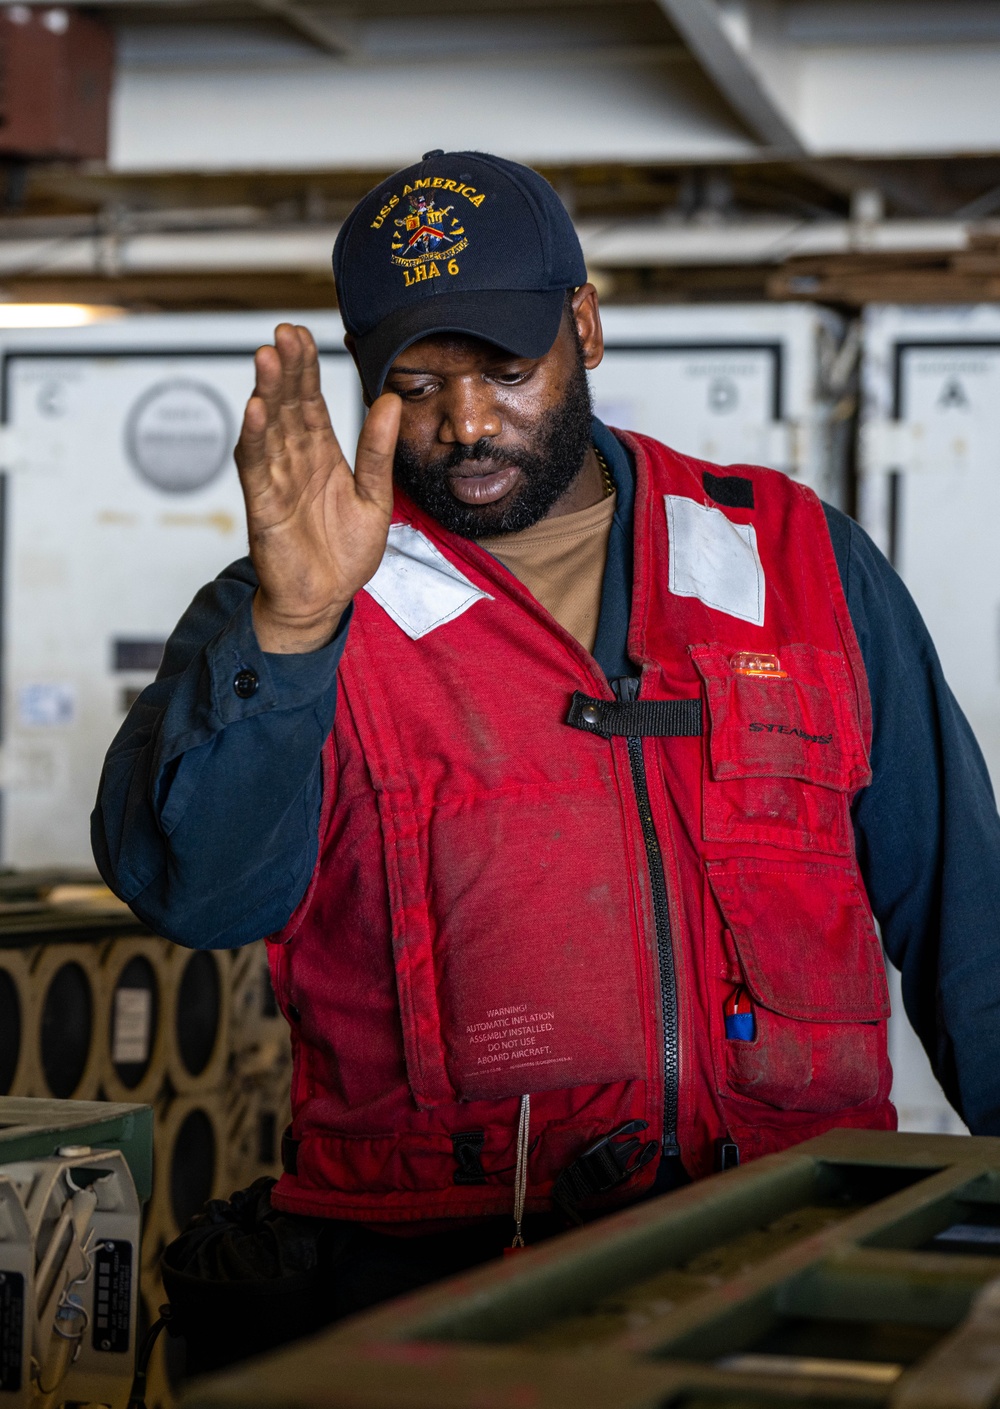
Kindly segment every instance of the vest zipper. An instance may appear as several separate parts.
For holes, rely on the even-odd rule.
[[[680,1150],[677,1138],[679,1071],[679,1030],[676,982],[667,891],[661,851],[652,816],[641,736],[630,736],[626,738],[634,789],[644,840],[650,884],[657,946],[663,1038],[664,1124],[662,1151],[665,1156],[679,1157]],[[611,682],[615,695],[622,703],[631,703],[639,697],[640,680],[635,677],[624,677]]]

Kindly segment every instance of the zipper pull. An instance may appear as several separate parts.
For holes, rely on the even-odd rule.
[[[641,681],[639,676],[628,676],[618,678],[610,682],[613,691],[618,701],[624,703],[630,703],[638,699]]]

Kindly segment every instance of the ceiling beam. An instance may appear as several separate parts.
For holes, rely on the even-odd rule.
[[[753,62],[748,32],[746,44],[738,41],[736,26],[728,22],[714,0],[656,0],[659,5],[725,99],[754,135],[765,145],[788,155],[801,154],[803,150],[800,138],[772,97]]]
[[[284,21],[288,26],[326,52],[342,57],[356,57],[356,43],[350,22],[332,16],[325,17],[293,0],[250,0],[251,7],[261,13],[268,14]],[[189,8],[189,0],[97,0],[96,6],[91,0],[63,0],[66,5],[74,8],[87,7],[101,11],[110,10],[120,13],[132,10],[152,10],[167,12],[172,9],[185,10]]]
[[[254,0],[255,8],[282,20],[291,28],[323,50],[338,57],[352,57],[355,52],[355,45],[347,27],[333,18],[322,17],[293,0]]]

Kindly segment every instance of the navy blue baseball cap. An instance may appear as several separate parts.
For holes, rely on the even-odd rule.
[[[362,378],[369,397],[378,396],[393,360],[410,344],[433,333],[454,332],[480,337],[519,357],[542,357],[552,346],[558,333],[567,289],[579,287],[588,280],[584,257],[571,218],[550,183],[528,167],[484,153],[434,151],[375,187],[354,209],[340,229],[332,258],[340,311],[346,330],[354,337]]]

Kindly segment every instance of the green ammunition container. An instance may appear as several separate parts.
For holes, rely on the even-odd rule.
[[[0,1165],[52,1156],[61,1148],[69,1145],[121,1150],[129,1166],[140,1203],[145,1204],[151,1197],[153,1170],[153,1112],[149,1106],[101,1101],[77,1101],[0,1096]]]
[[[491,1409],[739,1409],[870,1406],[898,1409],[987,1409],[1000,1399],[1000,1139],[838,1130],[790,1150],[703,1181],[342,1323],[322,1335],[191,1386],[183,1409]]]

